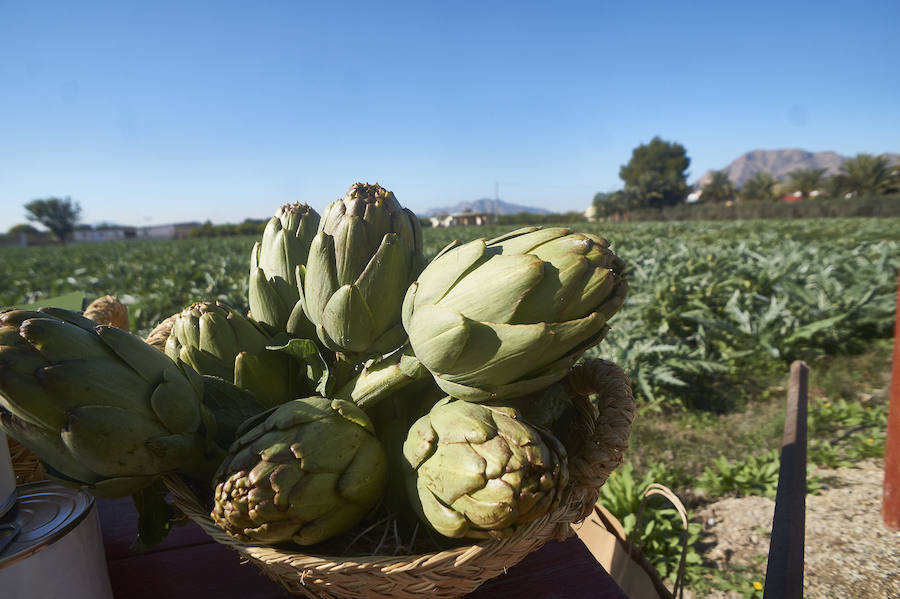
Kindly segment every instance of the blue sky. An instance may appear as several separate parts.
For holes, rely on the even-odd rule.
[[[879,2],[595,2],[435,2],[383,3],[267,2],[263,3],[1,2],[0,15],[0,232],[24,219],[23,203],[34,198],[69,195],[83,206],[83,222],[111,221],[136,225],[191,220],[232,222],[269,216],[281,203],[304,200],[320,210],[358,180],[378,182],[395,191],[400,202],[416,211],[492,195],[497,181],[502,200],[560,210],[585,209],[594,193],[619,188],[618,171],[635,146],[657,135],[684,143],[692,160],[691,180],[751,149],[797,148],[846,154],[900,152],[900,1]]]

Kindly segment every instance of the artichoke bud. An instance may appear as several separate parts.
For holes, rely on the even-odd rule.
[[[415,214],[400,206],[393,193],[378,185],[357,183],[352,186],[345,196],[327,207],[311,246],[301,290],[303,304],[321,342],[334,351],[362,358],[387,354],[401,346],[407,337],[402,329],[400,314],[405,290],[418,275],[424,264],[421,229]]]
[[[492,240],[479,240],[445,249],[407,290],[402,309],[402,320],[415,354],[432,373],[439,386],[451,396],[470,401],[490,401],[534,393],[561,379],[585,350],[600,342],[608,330],[607,322],[623,303],[628,290],[624,263],[610,251],[608,240],[565,228],[523,228]]]
[[[104,496],[129,495],[167,472],[197,473],[204,467],[209,447],[203,434],[201,412],[202,382],[190,366],[170,359],[134,335],[111,326],[97,326],[89,331],[79,319],[63,320],[48,312],[26,313],[12,311],[0,315],[0,427],[34,453],[48,466],[48,473],[66,484],[85,487]]]
[[[258,353],[264,350],[268,337],[261,327],[220,302],[199,302],[185,308],[176,318],[166,349],[171,358],[180,357],[202,374],[210,374],[232,381],[235,357],[242,351]]]
[[[306,204],[295,203],[282,206],[268,222],[264,230],[262,241],[257,243],[252,250],[249,285],[250,312],[255,318],[279,331],[284,330],[291,312],[298,300],[296,268],[306,263],[310,248],[310,244],[317,231],[320,220],[318,213]]]
[[[514,534],[516,527],[544,516],[561,502],[568,483],[565,449],[553,435],[524,422],[517,410],[500,404],[486,405],[444,398],[411,427],[403,447],[404,457],[415,480],[414,488],[410,485],[411,501],[425,521],[440,534],[456,538],[504,538]]]
[[[253,427],[244,430],[231,447],[216,476],[215,503],[211,516],[216,523],[231,535],[243,541],[272,544],[292,541],[300,545],[314,544],[344,532],[362,519],[381,497],[386,477],[386,459],[371,422],[364,412],[350,402],[319,397],[309,397],[288,402],[252,420]]]

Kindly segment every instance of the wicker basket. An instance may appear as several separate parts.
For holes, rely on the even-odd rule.
[[[41,481],[46,479],[46,474],[42,464],[37,456],[32,452],[10,437],[7,436],[8,448],[15,478],[16,485],[20,485],[33,482]]]
[[[245,544],[228,535],[210,519],[209,514],[183,482],[176,477],[167,477],[166,482],[178,507],[216,541],[236,551],[259,566],[265,574],[293,593],[320,599],[392,598],[397,599],[432,597],[440,599],[456,598],[470,592],[487,580],[500,574],[551,539],[563,539],[571,534],[569,524],[584,518],[590,513],[609,474],[621,463],[627,444],[634,412],[634,401],[625,375],[617,365],[600,360],[590,360],[575,367],[564,382],[583,415],[578,433],[585,440],[580,451],[569,459],[571,481],[566,500],[554,511],[520,529],[512,538],[487,541],[439,552],[418,555],[346,557],[313,554]],[[599,411],[586,398],[595,392],[599,398]]]

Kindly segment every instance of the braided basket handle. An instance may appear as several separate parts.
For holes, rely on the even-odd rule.
[[[150,345],[164,352],[166,343],[170,335],[174,325],[175,320],[179,313],[176,313],[159,323],[149,334],[145,341]]]
[[[588,359],[574,366],[562,382],[568,393],[582,414],[580,420],[584,442],[570,459],[570,473],[576,485],[600,488],[613,471],[622,463],[630,434],[635,411],[635,403],[628,379],[623,370],[614,363],[599,359]]]

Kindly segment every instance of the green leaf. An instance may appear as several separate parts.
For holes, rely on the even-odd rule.
[[[135,507],[138,513],[137,536],[130,549],[134,552],[141,553],[165,540],[171,528],[175,513],[174,509],[165,499],[168,491],[162,481],[158,480],[132,496]]]

